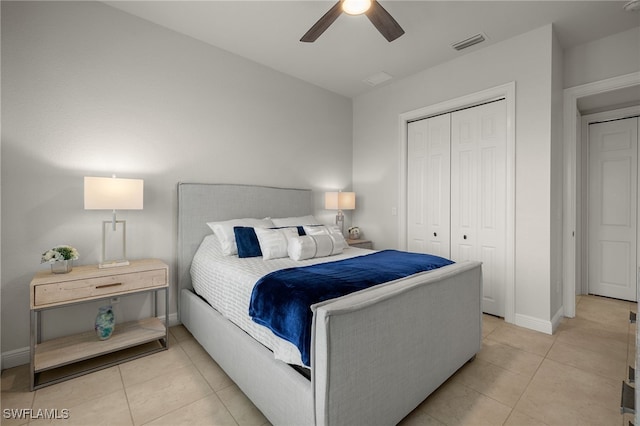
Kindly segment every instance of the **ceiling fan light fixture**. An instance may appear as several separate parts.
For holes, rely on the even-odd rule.
[[[350,15],[359,15],[364,13],[368,11],[372,4],[372,0],[342,0],[342,8],[344,12]]]

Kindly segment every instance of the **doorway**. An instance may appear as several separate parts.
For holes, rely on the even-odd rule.
[[[632,301],[637,300],[637,286],[636,273],[638,265],[638,140],[639,118],[627,116],[630,110],[620,110],[620,117],[607,120],[598,120],[598,115],[585,117],[588,157],[588,200],[585,207],[588,216],[587,235],[586,278],[587,288],[585,293]]]
[[[609,93],[623,89],[638,90],[640,80],[640,71],[629,74],[583,85],[570,88],[564,90],[563,114],[564,120],[564,178],[563,233],[563,301],[562,314],[567,317],[575,317],[576,295],[581,293],[581,283],[585,281],[581,276],[582,267],[580,262],[587,259],[582,256],[584,223],[581,204],[583,185],[581,185],[582,173],[581,160],[582,156],[580,132],[580,111],[578,107],[579,101],[593,95]]]

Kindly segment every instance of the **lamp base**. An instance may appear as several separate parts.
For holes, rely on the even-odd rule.
[[[102,257],[98,268],[109,268],[129,265],[129,261],[127,260],[126,245],[126,221],[122,220],[114,220],[110,221],[103,221],[102,234]]]
[[[338,210],[338,212],[336,216],[336,224],[340,229],[341,232],[344,236],[344,215],[342,211],[343,210]]]
[[[130,264],[131,263],[127,260],[120,260],[116,261],[112,261],[102,262],[97,266],[101,269],[106,268],[126,266]]]

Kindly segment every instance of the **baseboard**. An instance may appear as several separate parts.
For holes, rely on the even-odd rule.
[[[30,363],[30,349],[28,346],[26,347],[4,352],[2,352],[1,359],[1,369],[4,370],[10,368],[16,367],[21,365]]]
[[[515,325],[523,327],[551,335],[553,333],[554,327],[551,321],[547,321],[537,318],[525,315],[519,314],[515,314]]]
[[[552,324],[552,333],[555,333],[562,320],[564,317],[564,307],[560,307],[560,308],[552,318],[551,322]]]
[[[18,349],[2,352],[0,362],[0,369],[4,370],[10,368],[11,368],[30,363],[30,347],[24,347]],[[180,324],[177,313],[169,313],[169,328]],[[159,319],[164,320],[164,315]]]

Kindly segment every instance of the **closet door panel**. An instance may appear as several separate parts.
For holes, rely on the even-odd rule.
[[[444,115],[408,123],[408,251],[428,253],[450,258],[450,115]]]
[[[453,260],[478,260],[483,262],[483,311],[504,317],[504,303],[503,299],[506,276],[506,114],[504,101],[499,101],[452,113],[451,164],[451,187],[452,193],[451,216],[451,255]]]

